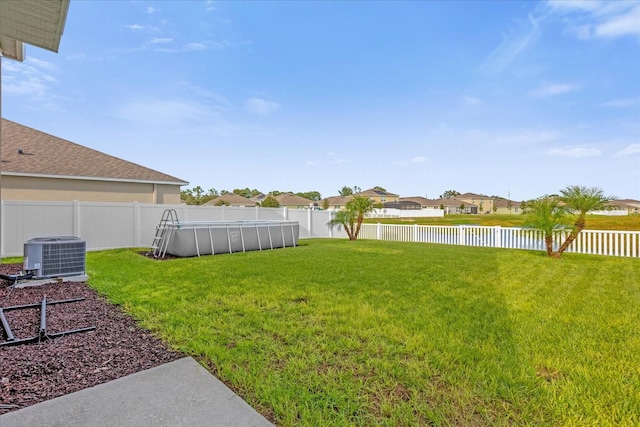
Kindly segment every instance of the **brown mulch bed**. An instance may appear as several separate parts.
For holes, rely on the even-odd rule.
[[[85,297],[83,301],[47,306],[46,331],[51,334],[64,331],[95,326],[95,330],[43,340],[35,343],[6,346],[0,346],[0,414],[4,413],[87,388],[182,358],[183,354],[170,350],[167,345],[146,330],[136,325],[135,320],[107,301],[85,283],[64,282],[24,288],[10,287],[9,283],[0,281],[0,307],[40,303],[45,294],[48,302]],[[33,308],[7,311],[5,314],[16,340],[39,335],[40,325],[40,306]],[[0,268],[0,274],[16,274],[21,270],[22,264],[2,264]],[[0,343],[8,341],[4,329],[0,327]]]

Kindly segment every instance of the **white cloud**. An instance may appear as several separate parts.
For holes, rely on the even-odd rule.
[[[262,115],[267,115],[279,110],[280,107],[278,103],[258,98],[252,98],[247,100],[245,104],[245,109],[249,112],[253,114]]]
[[[528,95],[539,98],[544,98],[558,95],[570,92],[576,90],[577,86],[571,84],[561,83],[557,83],[545,82],[536,88],[530,91]]]
[[[150,42],[147,43],[154,44],[161,44],[174,42],[172,41],[175,39],[171,38],[154,38],[148,41]]]
[[[640,143],[634,143],[636,144],[631,144],[614,154],[614,157],[623,157],[635,155],[640,154]]]
[[[548,151],[548,154],[552,156],[557,156],[575,158],[580,158],[598,156],[602,154],[600,150],[593,148],[575,147],[571,148],[568,147],[564,148],[555,148]]]
[[[152,14],[159,11],[160,10],[151,6],[148,6],[146,12],[148,14]]]
[[[35,57],[27,57],[25,61],[26,64],[32,65],[37,68],[54,71],[53,70],[59,69],[56,65],[49,62],[38,59]]]
[[[141,25],[136,24],[133,24],[129,25],[124,25],[122,26],[133,31],[143,30],[145,27]]]
[[[601,23],[595,27],[595,37],[617,37],[629,35],[640,35],[640,3],[636,7],[623,14],[611,18]]]
[[[481,67],[481,70],[492,72],[497,72],[501,71],[526,50],[537,42],[540,32],[539,20],[529,14],[527,22],[523,22],[519,23],[519,27],[510,34],[503,34],[503,39],[501,44],[490,54]]]
[[[556,131],[544,131],[522,130],[514,133],[501,135],[495,137],[490,141],[497,145],[524,146],[541,144],[557,140],[561,134]]]
[[[469,106],[475,106],[483,104],[483,101],[479,98],[471,96],[465,96],[461,99],[463,103]]]
[[[400,166],[406,166],[410,164],[418,164],[423,163],[427,161],[427,158],[426,158],[422,156],[416,156],[408,160],[400,160],[394,161],[394,164]]]
[[[18,95],[23,96],[30,95],[38,97],[44,96],[48,88],[44,79],[36,78],[18,79],[14,77],[5,78],[3,82],[3,92],[7,94]]]
[[[636,1],[627,1],[575,0],[568,1],[558,0],[550,0],[546,3],[552,14],[561,15],[567,31],[582,39],[605,38],[614,38],[628,36],[640,36],[640,4]]]
[[[199,42],[193,42],[185,45],[185,50],[193,51],[196,50],[205,50],[206,48],[206,44]]]
[[[209,50],[221,50],[233,46],[233,44],[225,40],[226,41],[215,41],[193,42],[187,43],[181,47],[175,48],[171,48],[159,47],[155,50],[159,52],[170,53],[193,52]],[[170,40],[168,39],[158,39],[161,40]]]
[[[38,108],[42,108],[51,111],[63,111],[60,101],[66,99],[65,97],[55,94],[54,89],[58,84],[58,80],[53,74],[59,69],[55,65],[46,61],[40,60],[35,57],[28,57],[23,63],[8,61],[3,63],[3,75],[2,90],[4,94],[20,96],[27,109],[29,103],[37,104]]]
[[[625,108],[629,107],[633,107],[640,104],[640,98],[626,98],[622,99],[617,99],[608,101],[599,105],[603,107]]]
[[[213,117],[217,116],[215,110],[208,105],[203,103],[179,99],[149,99],[147,100],[133,100],[117,108],[114,112],[116,116],[138,124],[153,125],[164,127],[182,125],[195,122],[205,123]]]
[[[194,84],[189,81],[184,80],[182,81],[178,81],[177,84],[181,94],[187,93],[194,98],[205,99],[216,104],[216,108],[221,109],[232,106],[232,104],[227,98],[222,95],[212,91],[204,87]]]

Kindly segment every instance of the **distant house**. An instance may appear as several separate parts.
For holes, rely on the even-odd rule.
[[[180,187],[190,183],[163,173],[39,131],[2,118],[1,173],[2,199],[7,200],[59,201],[134,202],[160,204],[180,204]]]
[[[521,207],[521,202],[514,201],[502,198],[497,198],[493,200],[493,213],[498,214],[523,214]]]
[[[477,206],[477,213],[490,213],[494,212],[494,199],[488,196],[472,193],[466,193],[455,196],[455,198],[462,201]]]
[[[412,202],[420,205],[421,209],[440,209],[444,210],[445,214],[478,213],[478,207],[472,203],[466,202],[457,198],[428,199],[419,196],[417,197],[403,197],[399,199],[402,202]],[[460,208],[464,205],[464,209]]]
[[[264,193],[260,193],[249,198],[251,200],[257,204],[259,204],[267,197]]]
[[[207,206],[221,206],[223,205],[239,207],[251,207],[256,206],[256,202],[250,199],[244,197],[240,195],[233,193],[228,193],[221,196],[215,198],[204,204]]]
[[[415,203],[419,205],[421,209],[439,209],[440,205],[434,200],[419,196],[412,197],[400,197],[399,200],[401,202],[411,202]]]
[[[640,201],[632,199],[617,199],[609,203],[610,207],[616,210],[626,210],[630,214],[634,214],[640,213]]]
[[[318,202],[318,206],[324,209],[326,205],[326,210],[332,210],[336,211],[344,209],[349,200],[353,198],[350,196],[345,197],[341,196],[331,196],[326,198],[322,199]]]
[[[421,204],[415,201],[407,200],[401,200],[388,202],[382,204],[383,208],[403,210],[422,210]]]
[[[399,200],[399,196],[400,195],[373,188],[368,190],[362,191],[355,195],[360,196],[367,197],[377,204],[383,204],[389,202],[395,202]]]
[[[281,207],[286,207],[294,209],[308,209],[314,206],[315,202],[311,200],[297,195],[292,193],[284,193],[275,197]]]
[[[436,199],[432,201],[432,203],[445,211],[445,214],[478,214],[479,210],[479,206],[457,198],[445,198],[441,199]]]

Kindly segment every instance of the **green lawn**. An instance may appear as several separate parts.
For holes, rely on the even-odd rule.
[[[515,214],[511,215],[503,214],[477,215],[452,214],[441,217],[404,218],[370,219],[366,219],[365,223],[404,224],[435,225],[469,225],[515,227],[523,227],[527,216]],[[636,214],[625,216],[616,216],[588,215],[586,222],[586,229],[597,230],[609,230],[640,231],[640,215]]]
[[[537,252],[409,243],[318,239],[302,241],[300,247],[154,262],[130,249],[88,253],[90,284],[139,319],[141,325],[154,331],[172,346],[197,358],[249,403],[280,425],[577,425],[640,425],[640,260],[571,254],[553,260]]]

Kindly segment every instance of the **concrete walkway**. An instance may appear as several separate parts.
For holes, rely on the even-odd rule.
[[[267,420],[194,360],[188,357],[81,391],[47,401],[0,416],[0,427],[20,427],[33,426],[58,427],[152,427],[247,426],[273,426]]]

